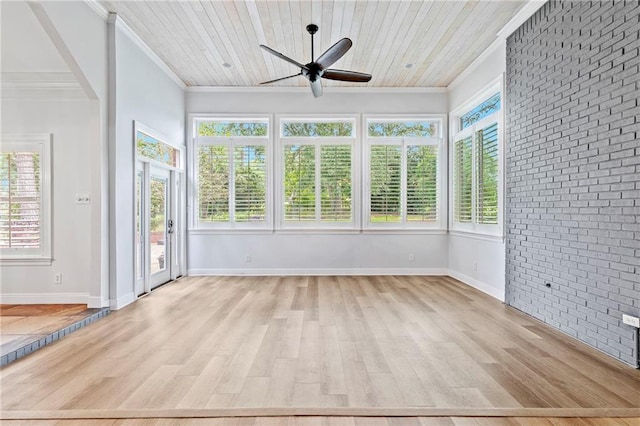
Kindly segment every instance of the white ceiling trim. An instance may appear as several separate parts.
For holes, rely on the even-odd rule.
[[[510,35],[542,7],[546,2],[546,0],[530,0],[497,34],[497,39],[490,45],[466,68],[447,86],[449,91],[463,82],[489,55],[499,48],[504,48],[506,43],[506,38]]]
[[[95,12],[105,21],[107,21],[109,17],[109,11],[100,4],[95,0],[84,0],[87,5]]]
[[[173,81],[183,90],[187,87],[183,81],[169,68],[165,62],[161,60],[137,34],[115,13],[109,14],[108,22],[113,24],[118,28],[137,46]]]
[[[1,74],[1,98],[6,99],[61,100],[71,100],[88,99],[84,89],[71,72],[5,72]]]
[[[309,87],[266,87],[244,86],[187,86],[185,90],[188,92],[241,93],[289,93],[310,92]],[[448,87],[323,87],[324,93],[448,93]]]

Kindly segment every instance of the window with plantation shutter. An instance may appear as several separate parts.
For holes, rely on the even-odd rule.
[[[468,136],[455,141],[454,160],[455,177],[454,190],[454,214],[457,222],[472,222],[473,184],[473,169],[472,146],[472,137]]]
[[[478,165],[477,169],[478,176],[477,180],[478,184],[476,203],[477,221],[481,224],[498,224],[498,123],[493,123],[476,132]]]
[[[50,261],[50,147],[50,135],[3,135],[0,151],[0,260],[5,261]]]
[[[442,126],[441,119],[427,118],[395,118],[367,118],[366,160],[367,174],[366,196],[367,210],[367,226],[373,229],[415,227],[434,228],[442,227],[440,210],[442,159],[441,153],[442,141],[440,130]]]
[[[269,178],[268,133],[269,120],[265,118],[251,119],[241,119],[214,118],[210,119],[195,119],[194,124],[196,135],[194,141],[196,193],[195,226],[202,228],[231,228],[238,229],[268,227],[270,219],[268,213],[268,182]]]
[[[285,229],[338,228],[352,228],[355,224],[352,187],[353,177],[353,158],[355,142],[355,118],[297,118],[281,118],[279,137],[282,162],[282,178],[281,227]]]
[[[484,100],[471,106],[454,121],[461,130],[454,136],[452,144],[453,158],[453,207],[454,211],[452,225],[454,229],[500,235],[501,207],[502,190],[501,185],[501,162],[500,158],[502,113],[501,109],[500,94],[495,92]]]
[[[402,147],[389,145],[373,145],[370,149],[370,222],[374,223],[387,222],[400,222],[402,218],[402,211],[401,207],[402,201]]]

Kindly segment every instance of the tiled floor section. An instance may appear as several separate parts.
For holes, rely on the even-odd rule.
[[[109,309],[88,309],[86,305],[52,304],[14,305],[2,304],[0,308],[0,366],[3,366],[46,345],[51,343],[68,334],[95,321],[108,313]]]

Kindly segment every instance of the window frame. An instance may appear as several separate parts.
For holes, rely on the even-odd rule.
[[[362,145],[361,162],[363,169],[363,178],[362,215],[363,231],[374,232],[421,231],[430,232],[428,231],[446,232],[447,216],[447,152],[446,148],[447,120],[447,114],[364,114],[362,120]],[[371,145],[393,145],[402,147],[401,164],[402,171],[401,186],[401,204],[402,218],[400,222],[385,223],[379,222],[371,222],[370,217],[371,200],[370,187],[371,180],[370,159]],[[407,146],[426,146],[437,146],[437,195],[436,220],[432,222],[407,222],[406,217],[406,176]],[[428,137],[390,137],[368,136],[368,125],[369,121],[438,121],[439,135]]]
[[[361,202],[360,179],[360,166],[357,161],[359,157],[358,145],[360,126],[360,114],[277,114],[275,118],[274,131],[276,135],[275,142],[275,171],[276,175],[275,184],[275,211],[276,223],[275,230],[282,232],[314,232],[318,233],[335,232],[360,232],[360,210]],[[284,175],[284,145],[304,145],[316,147],[316,159],[319,158],[320,148],[323,145],[351,145],[351,204],[352,218],[351,222],[333,222],[321,220],[321,198],[316,197],[316,220],[301,222],[285,221],[284,200],[285,196]],[[351,121],[353,125],[353,136],[313,137],[282,136],[282,123],[289,121],[312,122],[328,122],[333,121]],[[315,166],[315,175],[316,183],[320,182],[320,163],[316,161]],[[322,188],[316,185],[316,195]]]
[[[32,266],[43,265],[51,265],[52,259],[52,249],[53,245],[52,236],[52,145],[53,134],[2,134],[2,148],[0,152],[23,150],[27,147],[27,153],[31,151],[36,145],[40,159],[40,245],[38,249],[0,249],[0,265]]]
[[[189,164],[188,170],[189,190],[189,203],[187,207],[189,214],[189,232],[193,233],[264,232],[272,232],[273,226],[273,208],[272,204],[273,170],[273,119],[271,114],[189,114],[188,142],[187,153]],[[235,203],[233,187],[233,159],[234,151],[233,146],[265,145],[265,220],[260,222],[234,222],[231,205]],[[225,145],[229,146],[229,174],[230,178],[229,199],[229,221],[208,223],[199,221],[198,217],[199,195],[198,165],[197,158],[199,145]],[[198,122],[214,120],[239,121],[237,122],[256,120],[266,121],[268,128],[266,136],[238,136],[226,137],[198,135]],[[257,143],[247,143],[252,141]]]
[[[452,233],[463,233],[475,234],[492,238],[504,238],[504,172],[505,168],[504,159],[505,144],[504,113],[505,109],[503,76],[501,76],[478,92],[462,105],[451,112],[451,137],[449,141],[450,158],[449,169],[450,191],[451,195],[449,209],[449,227]],[[478,171],[479,164],[477,132],[494,123],[498,124],[497,136],[498,162],[497,187],[498,200],[497,207],[497,224],[478,223],[477,204],[479,190]],[[471,222],[460,222],[456,220],[456,197],[455,193],[456,179],[456,162],[455,147],[456,141],[468,136],[472,137],[472,185]],[[500,109],[460,131],[460,117],[489,99],[496,93],[500,93]]]

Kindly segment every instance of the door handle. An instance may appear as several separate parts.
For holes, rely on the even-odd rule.
[[[174,223],[172,219],[169,219],[167,222],[167,233],[171,234],[172,232],[173,234],[173,227]]]

